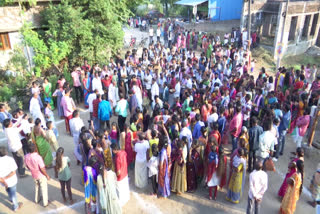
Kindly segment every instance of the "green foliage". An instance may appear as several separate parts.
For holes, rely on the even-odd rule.
[[[0,6],[5,6],[10,5],[14,3],[18,2],[19,6],[20,5],[25,2],[28,2],[31,6],[35,6],[37,2],[37,0],[26,0],[28,1],[24,0],[0,0]]]
[[[32,25],[29,23],[25,23],[21,29],[21,32],[24,38],[25,45],[32,47],[35,53],[33,60],[35,64],[35,73],[38,78],[41,73],[41,70],[47,69],[53,65],[59,65],[60,61],[65,58],[70,51],[69,47],[67,43],[63,41],[56,41],[50,38],[46,40],[42,38],[38,33],[32,29]]]
[[[25,96],[24,90],[27,86],[29,82],[29,79],[24,76],[10,77],[6,76],[3,80],[3,82],[0,82],[0,102],[6,102],[10,101],[10,98],[14,96],[23,97]]]
[[[130,1],[126,1],[126,5],[128,9],[135,13],[137,12],[137,10],[138,6],[148,4],[149,1],[147,0],[130,0],[132,1],[128,0]]]
[[[44,35],[45,38],[49,38],[54,41],[64,42],[69,47],[68,58],[70,64],[82,63],[83,59],[86,58],[90,62],[104,62],[113,54],[123,47],[123,38],[124,34],[122,30],[122,24],[125,23],[132,13],[129,8],[133,8],[136,3],[142,2],[142,0],[136,2],[128,0],[64,0],[60,5],[51,5],[42,12],[43,27],[48,29]]]
[[[13,95],[13,90],[10,86],[10,89],[7,85],[3,85],[5,86],[0,87],[0,102],[6,102],[10,100],[10,99]]]
[[[299,55],[291,56],[287,56],[282,59],[281,67],[282,66],[284,66],[288,68],[292,67],[296,70],[300,70],[301,69],[301,65],[305,65],[310,64],[310,65],[317,64],[315,65],[319,64],[320,56],[314,55],[305,54],[301,54]]]
[[[138,16],[141,16],[142,17],[147,15],[148,11],[148,5],[143,5],[141,6],[135,10],[135,14]]]
[[[28,62],[25,56],[23,49],[23,47],[19,46],[15,46],[13,50],[10,54],[11,55],[9,60],[7,64],[8,69],[11,69],[15,71],[18,71],[24,74],[26,73],[28,66]]]
[[[170,7],[168,14],[169,12],[169,16],[180,16],[187,17],[188,15],[188,8],[187,6],[179,5],[172,5],[172,7]],[[190,9],[190,14],[192,13],[192,9]]]
[[[158,10],[159,12],[163,13],[164,9],[163,11],[163,4],[161,0],[152,0],[151,3],[153,5],[154,9]]]

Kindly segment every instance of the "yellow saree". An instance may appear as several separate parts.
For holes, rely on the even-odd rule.
[[[300,188],[302,183],[301,174],[299,173],[294,173],[289,179],[291,179],[293,181],[293,185],[288,185],[288,187],[284,197],[283,198],[280,209],[280,214],[293,214],[296,208],[296,204],[300,196]]]

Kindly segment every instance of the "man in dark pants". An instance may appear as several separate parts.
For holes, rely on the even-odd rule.
[[[283,155],[283,153],[285,142],[285,137],[290,124],[291,116],[290,105],[285,105],[284,112],[284,114],[281,121],[278,129],[279,133],[279,139],[278,146],[276,152],[276,157],[274,158],[278,159],[280,155]]]
[[[259,214],[262,200],[264,194],[267,189],[268,185],[268,177],[267,173],[262,170],[263,166],[263,165],[262,161],[258,161],[255,166],[255,170],[250,174],[249,179],[249,190],[248,197],[247,214]]]
[[[115,111],[118,115],[118,124],[120,132],[124,131],[124,126],[129,109],[129,105],[126,99],[124,99],[124,95],[122,94],[120,94],[120,102],[119,100],[116,106]]]
[[[7,154],[6,148],[1,146],[0,149],[0,163],[1,167],[0,174],[0,184],[2,184],[5,188],[12,203],[13,207],[13,211],[17,211],[18,210],[22,207],[22,203],[18,201],[16,191],[17,193],[17,179],[16,172],[17,166],[15,162],[11,156],[10,158]]]
[[[258,150],[259,146],[259,138],[262,133],[263,133],[263,129],[262,127],[258,125],[258,122],[257,117],[254,116],[251,118],[251,122],[252,128],[249,129],[249,154],[248,167],[248,171],[250,172],[252,171],[252,167],[255,166],[256,160],[256,151]]]
[[[8,148],[10,152],[11,150],[14,159],[18,167],[18,172],[21,178],[26,176],[25,172],[24,155],[21,142],[19,132],[22,130],[21,125],[18,129],[17,126],[20,125],[20,120],[13,125],[10,119],[5,119],[3,123],[3,124],[5,128],[5,132],[4,130],[7,140],[8,138]]]
[[[81,87],[81,82],[80,80],[81,72],[80,68],[75,66],[72,71],[71,75],[73,79],[73,86],[75,90],[76,98],[76,100],[78,104],[83,101],[84,97],[83,95],[83,91]]]

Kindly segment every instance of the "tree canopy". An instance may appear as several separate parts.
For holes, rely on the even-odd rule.
[[[46,69],[53,65],[57,65],[62,59],[67,59],[70,64],[80,63],[84,58],[92,62],[106,62],[108,58],[122,48],[124,33],[122,29],[128,18],[134,14],[131,11],[135,6],[145,0],[138,0],[137,2],[130,0],[62,0],[60,4],[51,4],[41,12],[41,29],[37,30],[33,30],[31,24],[25,24],[21,31],[27,46],[32,47],[35,53],[34,61],[37,69]]]

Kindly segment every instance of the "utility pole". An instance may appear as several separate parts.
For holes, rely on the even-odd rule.
[[[251,1],[253,0],[248,0],[248,48],[250,51],[251,41]]]
[[[289,0],[287,0],[286,3],[286,7],[285,12],[281,14],[283,17],[282,29],[281,34],[280,43],[283,47],[283,39],[284,35],[285,23],[287,15],[289,3]],[[281,58],[283,57],[278,54],[277,58],[277,62],[276,66],[277,70],[279,68],[281,64]],[[276,46],[275,48],[277,48]]]

